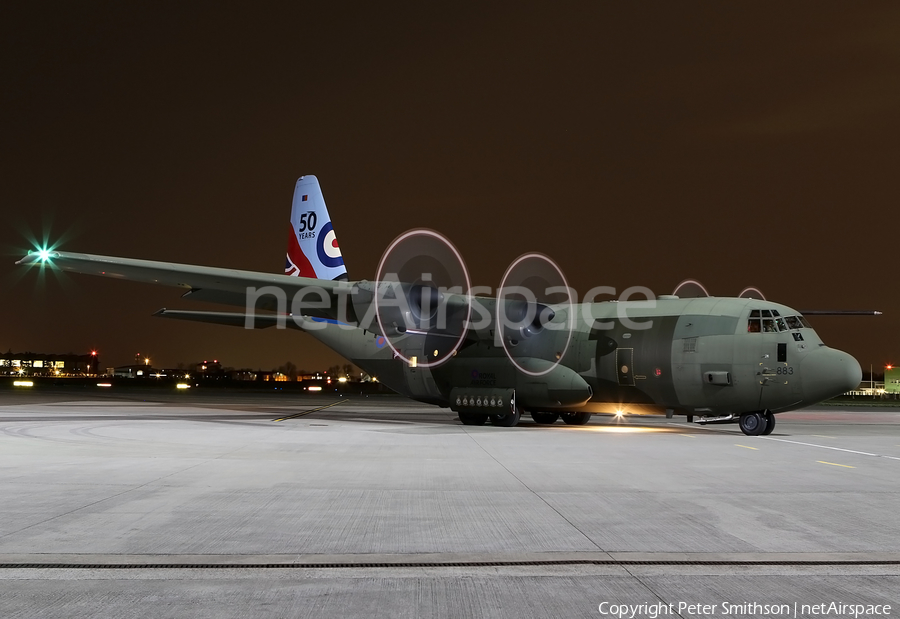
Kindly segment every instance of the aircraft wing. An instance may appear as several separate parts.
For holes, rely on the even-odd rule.
[[[16,264],[45,264],[64,271],[107,277],[115,279],[174,286],[186,290],[184,297],[194,300],[246,307],[248,293],[258,295],[255,308],[286,313],[292,311],[291,304],[296,295],[302,295],[304,315],[335,319],[339,305],[336,296],[351,292],[350,283],[343,282],[230,269],[59,251],[45,251],[30,254]],[[279,309],[279,297],[285,298],[285,305]]]

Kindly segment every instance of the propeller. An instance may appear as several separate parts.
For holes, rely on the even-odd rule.
[[[539,376],[549,373],[561,362],[570,344],[575,322],[574,293],[569,287],[561,268],[547,256],[537,253],[527,253],[510,263],[501,281],[494,309],[496,327],[494,335],[495,344],[501,346],[512,363],[522,372],[534,376]],[[551,363],[534,362],[537,358]]]
[[[753,299],[762,300],[766,301],[766,297],[763,294],[758,288],[754,287],[747,287],[739,293],[739,298]]]
[[[415,229],[402,234],[387,247],[379,263],[374,287],[370,289],[378,328],[395,354],[411,366],[434,367],[442,364],[456,354],[466,338],[471,311],[470,294],[471,284],[467,268],[459,252],[448,239],[439,233],[428,229]],[[410,339],[409,335],[425,336]]]
[[[672,294],[681,298],[696,298],[709,297],[710,295],[704,286],[699,281],[692,279],[686,279],[676,286],[676,287]]]

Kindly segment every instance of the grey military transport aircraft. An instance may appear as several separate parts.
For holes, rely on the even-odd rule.
[[[427,230],[411,231],[396,240],[382,258],[375,281],[350,281],[317,178],[307,175],[296,182],[284,275],[57,251],[45,248],[30,253],[18,263],[183,288],[185,299],[245,307],[245,313],[161,309],[155,316],[251,328],[295,328],[309,333],[397,392],[422,402],[454,410],[462,424],[513,427],[525,412],[538,424],[586,425],[592,414],[660,414],[686,416],[688,423],[736,423],[747,436],[772,433],[776,414],[808,406],[859,386],[861,367],[851,355],[825,345],[800,311],[766,300],[752,288],[736,298],[710,297],[699,285],[688,284],[655,299],[575,303],[559,268],[538,254],[528,254],[512,263],[496,296],[475,296],[459,253],[441,235]],[[554,292],[541,297],[528,291],[536,281]],[[425,253],[425,262],[413,259]]]

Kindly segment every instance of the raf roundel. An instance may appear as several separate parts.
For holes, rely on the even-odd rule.
[[[332,223],[330,221],[323,226],[318,235],[316,244],[318,257],[321,263],[327,267],[334,268],[344,264],[338,243],[334,232]]]

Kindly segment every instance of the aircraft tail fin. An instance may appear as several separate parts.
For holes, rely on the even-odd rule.
[[[301,176],[296,183],[293,198],[285,268],[285,275],[332,280],[347,280],[348,276],[322,192],[316,177],[312,175]]]

